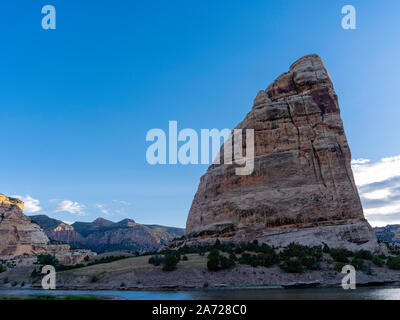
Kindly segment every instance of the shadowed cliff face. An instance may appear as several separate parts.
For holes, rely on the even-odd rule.
[[[26,254],[34,254],[47,252],[47,244],[49,240],[42,230],[35,224],[31,223],[30,219],[23,215],[24,204],[20,200],[6,197],[6,196],[0,194],[0,257],[15,256]]]
[[[31,216],[31,219],[40,225],[50,239],[64,242],[69,244],[73,247],[90,249],[97,252],[122,251],[136,251],[140,252],[157,250],[167,242],[175,238],[183,235],[183,229],[177,228],[154,225],[145,225],[139,224],[129,218],[116,223],[100,218],[92,222],[76,222],[71,225],[66,224],[61,221],[50,218],[44,215]]]
[[[263,239],[266,235],[275,233],[274,241],[280,243],[276,234],[279,230],[299,231],[303,228],[319,227],[337,225],[323,237],[337,233],[338,240],[358,244],[369,243],[372,249],[377,247],[375,236],[365,219],[350,165],[351,156],[340,115],[338,101],[329,75],[321,59],[316,55],[308,55],[293,63],[289,71],[281,75],[265,90],[260,91],[254,101],[253,107],[242,122],[236,128],[240,129],[254,129],[255,157],[253,174],[246,176],[235,175],[235,168],[231,165],[211,165],[201,180],[188,216],[185,235],[189,239],[216,237],[246,237]],[[332,239],[332,245],[337,240]]]

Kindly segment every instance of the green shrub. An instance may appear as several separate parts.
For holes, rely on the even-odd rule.
[[[98,276],[94,275],[93,274],[90,278],[90,282],[93,283],[95,283],[99,281],[100,280]]]
[[[280,264],[280,268],[287,272],[292,273],[301,273],[303,270],[302,264],[299,258],[289,258],[291,259],[287,259]]]
[[[297,243],[291,243],[281,252],[281,256],[286,258],[295,257],[301,257],[306,255],[308,251],[308,248]]]
[[[0,273],[5,272],[6,271],[6,267],[4,267],[4,266],[0,264]]]
[[[258,262],[258,265],[266,267],[270,267],[279,262],[279,260],[278,255],[274,252],[276,251],[270,251],[272,252],[264,253],[259,253],[256,258]]]
[[[208,256],[207,267],[209,271],[216,271],[220,270],[219,267],[219,261],[218,257],[212,257]]]
[[[330,249],[328,245],[324,242],[323,243],[323,250],[322,248],[323,253],[329,253]]]
[[[243,253],[239,259],[239,263],[242,264],[250,265],[254,259],[255,255],[254,257],[252,254],[247,253]]]
[[[352,255],[354,254],[350,251],[346,249],[338,248],[331,249],[329,251],[330,256],[336,261],[339,262],[348,263],[348,257],[354,256]]]
[[[377,256],[373,256],[372,261],[376,266],[381,267],[384,265],[384,261],[380,258],[382,257]]]
[[[219,251],[214,249],[215,250],[212,250],[208,256],[207,266],[208,270],[213,271],[217,271],[230,268],[236,265],[234,258],[231,255],[229,259],[223,255],[220,255]]]
[[[300,260],[303,266],[310,270],[316,270],[320,269],[319,260],[314,256],[304,256],[300,258]]]
[[[235,247],[234,252],[235,254],[239,254],[243,253],[243,249],[242,248],[238,246],[239,247]]]
[[[361,270],[364,268],[364,260],[360,258],[356,257],[354,258],[353,258],[350,264],[356,268],[354,269]]]
[[[162,256],[158,255],[153,255],[155,256],[150,257],[148,261],[149,264],[153,264],[155,266],[159,266],[163,261],[164,260]]]
[[[400,256],[396,257],[389,257],[387,263],[387,264],[390,269],[399,270],[400,270]]]
[[[358,258],[366,260],[371,260],[373,259],[373,255],[370,251],[366,250],[360,250],[355,253],[355,257]]]
[[[39,272],[35,269],[37,268],[33,269],[31,273],[31,277],[35,277],[39,275]]]
[[[182,258],[183,261],[188,261],[188,258],[185,254]]]
[[[336,262],[335,267],[334,265],[334,270],[339,271],[337,272],[341,272],[343,267],[346,265],[345,263],[341,262]]]
[[[38,264],[43,265],[51,265],[55,266],[58,264],[58,260],[55,257],[55,256],[48,254],[41,254],[37,256],[37,260]]]
[[[299,272],[303,271],[304,267],[310,270],[316,270],[320,269],[320,262],[322,258],[323,254],[323,249],[319,246],[315,246],[311,247],[305,246],[295,243],[290,243],[280,254],[280,258],[282,261],[281,268],[289,272]]]
[[[281,256],[284,258],[297,257],[303,257],[309,255],[309,256],[313,256],[318,259],[318,260],[322,258],[322,250],[321,246],[317,246],[311,247],[301,245],[297,243],[291,243],[281,252]]]
[[[176,265],[177,265],[180,259],[180,258],[178,255],[174,254],[168,254],[164,256],[163,266],[162,270],[165,271],[172,271],[176,269]]]

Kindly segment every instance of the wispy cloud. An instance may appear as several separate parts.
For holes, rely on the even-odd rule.
[[[87,215],[88,214],[84,211],[85,207],[84,205],[77,202],[72,201],[68,200],[64,200],[60,202],[59,202],[55,212],[67,212],[73,214],[75,214],[81,216]]]
[[[95,205],[97,209],[98,208],[101,213],[105,215],[111,215],[108,209],[106,208],[104,204],[100,203],[97,204]]]
[[[27,194],[28,195],[23,196],[17,195],[12,195],[13,198],[15,198],[19,199],[24,202],[24,212],[27,213],[35,213],[43,210],[42,209],[40,206],[40,201],[37,199],[32,198],[31,196]]]
[[[131,203],[127,201],[121,200],[112,200],[113,202],[118,203],[124,205],[131,205]]]
[[[376,162],[372,162],[367,159],[352,160],[352,165],[356,183],[358,187],[363,205],[365,215],[369,222],[374,226],[383,226],[389,224],[396,224],[400,223],[400,156],[393,156],[395,157],[384,158]]]
[[[371,161],[369,159],[365,159],[362,158],[358,159],[353,159],[351,162],[352,165],[356,165],[368,163]]]

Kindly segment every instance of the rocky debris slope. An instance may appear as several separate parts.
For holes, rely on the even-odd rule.
[[[189,244],[201,241],[209,242],[219,238],[229,241],[246,241],[254,239],[278,246],[284,246],[293,241],[309,245],[326,243],[331,247],[344,247],[354,250],[361,248],[378,251],[378,245],[371,227],[365,219],[350,164],[351,156],[340,115],[338,100],[329,75],[320,57],[316,55],[307,55],[293,63],[288,71],[280,76],[265,90],[260,91],[254,101],[253,107],[236,129],[254,129],[255,152],[254,169],[252,175],[240,176],[235,174],[235,166],[227,164],[212,164],[202,178],[188,216],[185,235]]]
[[[50,239],[65,242],[76,248],[86,248],[98,252],[123,251],[136,251],[141,252],[158,250],[165,244],[175,238],[183,235],[184,229],[155,225],[145,225],[139,224],[130,219],[125,219],[116,223],[102,218],[98,218],[92,222],[76,222],[70,225],[58,220],[50,218],[44,215],[31,216],[31,219],[41,226]]]

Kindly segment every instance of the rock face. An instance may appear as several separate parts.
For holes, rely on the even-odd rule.
[[[201,180],[188,216],[185,235],[188,244],[200,241],[215,241],[216,237],[230,241],[241,241],[255,239],[278,246],[284,246],[293,241],[309,245],[325,243],[332,247],[345,247],[351,249],[365,248],[374,251],[378,250],[376,238],[369,224],[365,219],[350,165],[351,156],[340,115],[338,100],[329,75],[318,55],[308,55],[294,62],[288,72],[281,75],[265,90],[260,91],[254,101],[253,107],[236,129],[254,129],[254,170],[251,175],[243,176],[235,175],[235,166],[227,164],[211,165]]]
[[[0,257],[17,256],[25,254],[33,255],[34,254],[45,253],[47,249],[48,238],[38,225],[31,223],[30,219],[22,214],[24,206],[23,202],[17,199],[9,198],[0,194]]]
[[[44,231],[50,239],[67,243],[76,248],[86,248],[95,251],[99,253],[113,251],[136,251],[141,252],[157,250],[169,241],[183,235],[184,229],[169,227],[154,225],[145,225],[139,224],[130,219],[125,219],[116,223],[102,218],[98,218],[92,222],[76,222],[70,225],[58,220],[50,218],[44,215],[31,216],[32,220],[42,227]]]

